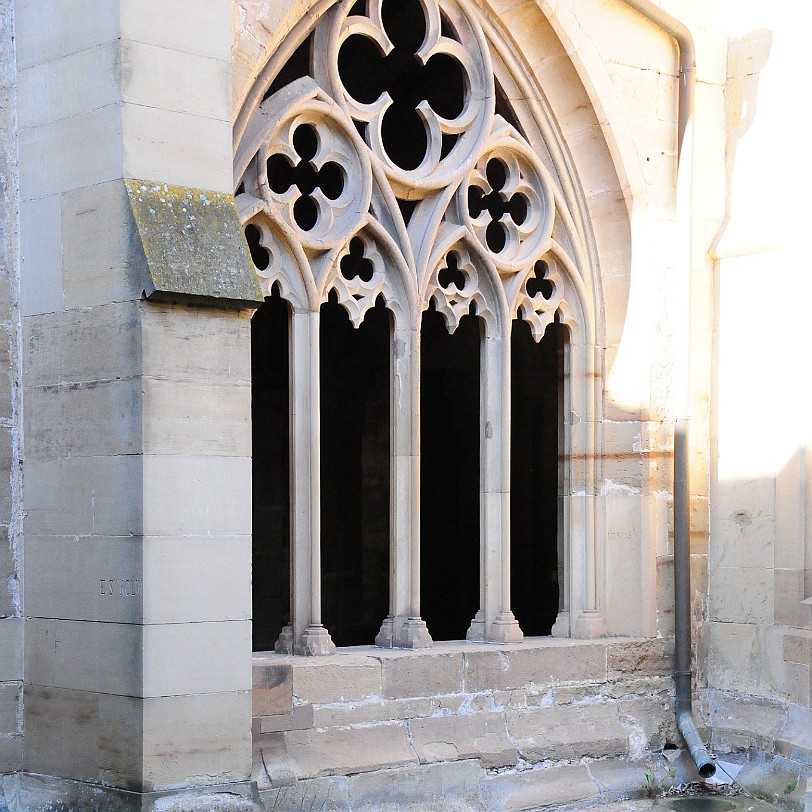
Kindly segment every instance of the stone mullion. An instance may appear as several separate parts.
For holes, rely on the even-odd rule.
[[[313,655],[334,654],[335,647],[321,621],[320,493],[319,312],[294,312],[291,321],[291,361],[290,365],[291,415],[291,625],[285,628],[276,645],[277,650]]]

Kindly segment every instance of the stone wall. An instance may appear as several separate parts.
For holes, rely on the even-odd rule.
[[[22,761],[22,664],[23,632],[21,594],[21,551],[19,535],[20,450],[19,419],[19,313],[18,309],[19,273],[18,244],[19,221],[16,121],[16,75],[14,40],[10,32],[14,30],[14,0],[1,0],[0,5],[0,117],[0,774],[20,769]]]
[[[363,800],[396,781],[426,780],[428,789],[404,789],[414,804],[439,792],[437,781],[460,803],[466,795],[472,804],[485,803],[488,810],[509,808],[511,796],[534,797],[540,806],[559,793],[560,801],[604,797],[612,789],[631,795],[640,791],[645,767],[666,744],[679,742],[673,723],[671,656],[668,641],[616,639],[589,641],[538,639],[496,648],[482,644],[438,643],[430,650],[407,652],[363,647],[348,649],[331,658],[295,658],[272,654],[254,655],[253,704],[254,777],[268,807],[279,793],[289,804],[309,793],[324,799],[329,791],[333,809],[365,809]]]

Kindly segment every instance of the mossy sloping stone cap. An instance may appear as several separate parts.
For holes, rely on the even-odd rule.
[[[137,230],[146,260],[149,279],[145,287],[146,296],[157,298],[192,296],[238,305],[262,303],[263,297],[245,240],[233,196],[226,194],[155,182],[127,179],[125,183]]]

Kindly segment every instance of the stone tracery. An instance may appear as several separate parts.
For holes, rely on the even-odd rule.
[[[560,262],[550,253],[556,205],[553,179],[526,139],[494,111],[495,89],[487,40],[476,19],[457,2],[369,0],[365,3],[342,0],[324,15],[313,33],[312,77],[301,77],[273,93],[252,112],[237,150],[234,179],[249,245],[266,295],[276,281],[294,306],[314,313],[332,290],[357,328],[380,295],[396,316],[396,337],[406,349],[399,362],[413,392],[392,417],[395,434],[417,408],[415,354],[420,314],[432,301],[452,332],[463,316],[473,311],[488,324],[488,336],[502,342],[482,368],[501,380],[481,385],[501,390],[512,316],[526,319],[537,342],[559,313],[565,324],[582,317],[576,281],[569,277],[573,262]],[[392,608],[376,643],[413,646],[430,643],[419,615],[419,588],[414,565],[413,516],[400,521],[401,537],[392,539]],[[500,582],[472,627],[474,638],[498,640],[521,636],[510,612],[506,549],[486,577]],[[412,486],[402,474],[392,485],[394,503],[413,511]],[[308,302],[284,281],[287,267],[298,267],[314,299]],[[509,448],[509,426],[483,466],[502,468]],[[417,202],[415,213],[407,223],[395,198]],[[398,150],[396,132],[417,145],[410,154]],[[415,438],[403,456],[420,457]],[[284,645],[309,652],[295,640],[301,629]],[[450,83],[443,93],[436,88],[444,73]],[[372,75],[362,75],[359,64],[372,63]],[[407,20],[396,26],[396,8]],[[392,82],[407,77],[397,90]]]

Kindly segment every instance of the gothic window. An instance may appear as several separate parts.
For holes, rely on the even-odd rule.
[[[567,476],[558,460],[567,443],[565,375],[570,329],[580,330],[578,230],[567,212],[539,130],[515,109],[494,74],[496,53],[473,4],[455,0],[340,0],[315,20],[296,29],[284,62],[272,60],[236,127],[235,189],[249,250],[269,301],[254,316],[255,540],[279,547],[279,555],[255,551],[255,647],[269,647],[272,626],[285,624],[276,650],[322,655],[334,651],[334,643],[419,647],[438,639],[521,641],[523,632],[511,606],[512,586],[532,634],[569,633],[570,584]],[[290,572],[288,592],[264,569],[273,564]],[[288,377],[286,397],[270,395],[268,382]],[[290,500],[280,497],[283,467],[289,468]],[[586,564],[586,608],[594,574]],[[275,594],[289,602],[289,612],[281,610]],[[274,619],[257,618],[271,604]]]

